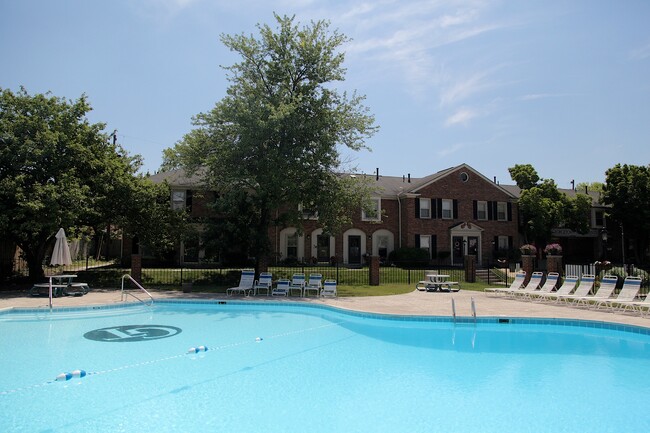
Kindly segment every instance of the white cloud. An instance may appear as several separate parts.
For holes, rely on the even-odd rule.
[[[478,116],[478,112],[472,109],[468,108],[462,108],[457,110],[454,114],[448,117],[445,122],[445,126],[451,126],[461,124],[466,124],[472,119]]]
[[[456,153],[463,149],[464,145],[460,143],[457,143],[450,146],[440,150],[437,152],[438,156],[443,157]]]
[[[650,58],[650,43],[649,43],[644,46],[638,47],[630,51],[629,56],[630,59],[635,60],[643,60],[647,58]]]

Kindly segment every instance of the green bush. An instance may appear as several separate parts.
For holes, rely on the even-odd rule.
[[[403,247],[392,251],[389,255],[389,260],[394,263],[404,267],[416,267],[426,265],[430,260],[428,251],[420,248]]]

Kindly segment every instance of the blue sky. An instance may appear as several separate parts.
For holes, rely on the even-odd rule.
[[[17,90],[21,84],[31,93],[49,92],[73,100],[86,93],[94,109],[89,120],[107,123],[107,132],[118,129],[118,141],[131,153],[143,155],[146,170],[156,172],[162,160],[162,149],[170,147],[192,128],[191,116],[208,110],[224,96],[228,83],[221,65],[229,65],[238,60],[219,41],[220,34],[256,33],[256,23],[273,23],[273,12],[295,16],[302,23],[324,18],[353,41],[345,45],[347,78],[339,87],[367,95],[366,102],[381,129],[367,144],[373,151],[344,152],[345,160],[365,173],[373,173],[378,166],[384,175],[421,177],[464,162],[501,183],[512,183],[507,169],[515,164],[533,164],[541,177],[554,179],[560,187],[570,187],[571,183],[605,181],[605,171],[617,163],[648,165],[650,159],[650,0],[508,0],[379,0],[375,1],[255,0],[111,0],[0,0],[0,87]]]

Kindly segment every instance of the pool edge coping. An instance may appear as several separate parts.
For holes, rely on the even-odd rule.
[[[571,326],[600,329],[605,329],[644,335],[650,335],[650,327],[587,319],[509,316],[456,316],[412,315],[368,312],[344,308],[337,306],[298,302],[264,301],[244,301],[217,299],[203,300],[197,299],[167,298],[165,299],[157,299],[154,304],[216,305],[283,306],[291,308],[302,307],[329,310],[356,317],[365,317],[383,320],[448,323],[453,323],[461,325],[472,325],[481,323],[492,324],[541,325]],[[8,307],[0,309],[0,315],[12,313],[26,314],[33,313],[55,313],[81,311],[125,309],[144,306],[139,302],[124,302],[117,304],[100,304],[87,306],[49,307]]]

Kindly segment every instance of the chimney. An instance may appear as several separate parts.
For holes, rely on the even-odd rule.
[[[410,173],[408,173],[408,183],[412,182],[411,181]]]
[[[377,166],[376,171],[376,181],[380,180],[379,179],[379,169]]]
[[[497,184],[495,183],[497,183],[497,179],[495,175],[493,178],[493,183]]]

